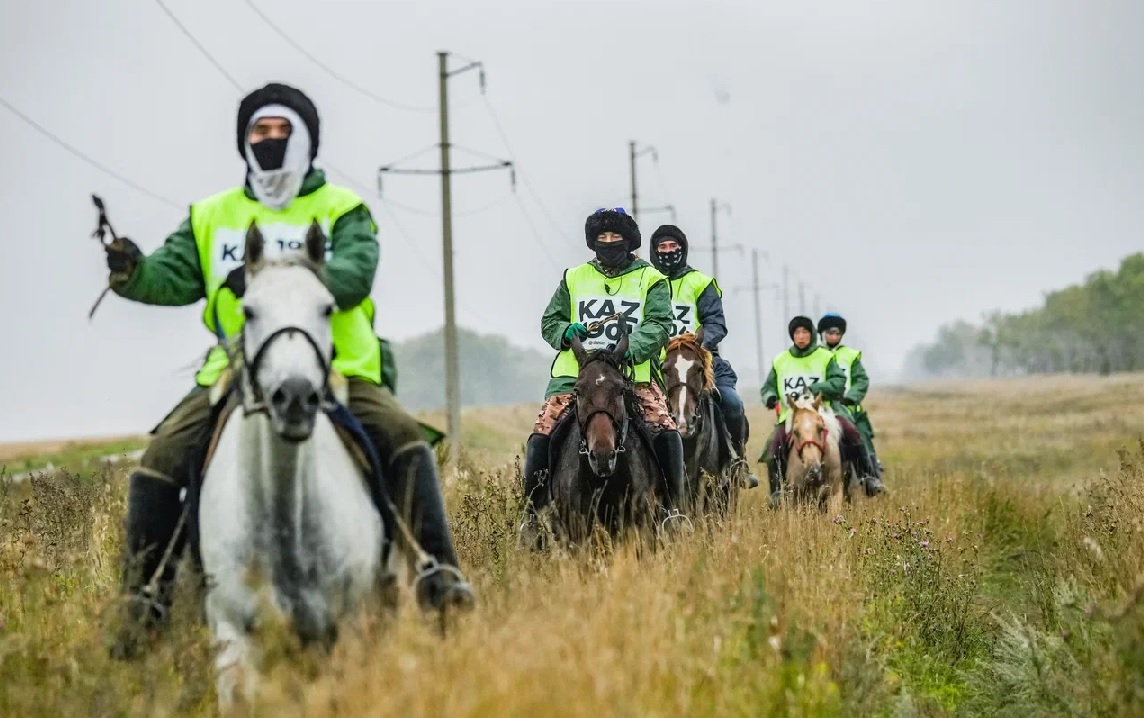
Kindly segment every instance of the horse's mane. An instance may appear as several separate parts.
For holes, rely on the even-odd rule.
[[[616,369],[622,373],[623,369],[622,362],[622,357],[616,356],[614,352],[606,348],[602,348],[587,354],[581,365],[581,370],[588,365],[597,361],[601,361]]]
[[[693,333],[685,333],[669,340],[666,349],[667,354],[682,349],[688,349],[702,358],[703,363],[704,385],[703,390],[714,389],[713,354],[701,346]]]

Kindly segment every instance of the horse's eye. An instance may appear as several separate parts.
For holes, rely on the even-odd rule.
[[[245,319],[249,321],[255,317],[255,313],[253,309],[249,306],[243,305],[243,314]]]
[[[323,309],[323,316],[327,318],[331,317],[334,311],[334,307],[331,303],[330,305],[326,305]]]

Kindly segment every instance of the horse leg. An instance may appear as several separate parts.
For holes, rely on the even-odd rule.
[[[244,628],[224,619],[216,623],[214,629],[214,641],[217,654],[215,663],[216,671],[216,689],[220,714],[227,715],[236,710],[252,708],[257,682],[256,672],[250,658],[252,651],[250,638]]]

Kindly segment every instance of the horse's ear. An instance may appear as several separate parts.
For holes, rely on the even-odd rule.
[[[629,348],[630,343],[626,323],[621,321],[620,325],[621,337],[613,353],[616,358],[622,360]]]
[[[695,340],[698,345],[702,348],[703,343],[704,331],[703,327],[701,326],[695,333]]]
[[[320,266],[324,264],[326,253],[326,238],[318,221],[314,219],[307,233],[305,245],[307,258],[316,265]]]
[[[252,220],[249,226],[245,241],[244,262],[245,268],[252,273],[261,267],[264,259],[264,247],[265,241],[263,236],[257,225],[256,221]]]
[[[814,401],[813,406],[816,411],[820,409],[822,405],[822,395],[820,391],[815,397]]]
[[[570,342],[570,347],[580,367],[584,365],[587,358],[587,354],[578,336],[573,336]]]
[[[785,433],[789,436],[792,429],[794,412],[792,408],[792,410],[788,411],[787,417],[785,421]]]

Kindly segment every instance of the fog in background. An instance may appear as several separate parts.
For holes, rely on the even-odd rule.
[[[599,206],[629,205],[628,140],[658,149],[638,161],[642,206],[675,205],[696,267],[710,272],[708,201],[713,196],[733,207],[719,216],[721,243],[746,247],[719,258],[730,332],[722,348],[746,385],[758,382],[749,249],[766,251],[762,282],[781,283],[784,264],[792,270],[792,309],[799,310],[798,279],[806,283],[807,308],[842,312],[852,325],[848,341],[863,348],[874,386],[896,380],[904,355],[945,321],[1038,304],[1044,290],[1068,284],[1140,247],[1144,216],[1144,49],[1144,3],[1101,1],[688,2],[409,2],[257,0],[256,6],[315,59],[292,47],[244,2],[165,0],[166,7],[246,91],[275,80],[301,87],[316,102],[322,121],[319,165],[337,168],[330,179],[359,187],[380,225],[381,262],[374,289],[381,333],[396,341],[436,329],[442,321],[439,185],[435,177],[388,177],[378,198],[376,168],[428,147],[403,167],[437,167],[436,50],[483,61],[489,82],[483,98],[474,72],[450,80],[455,167],[487,163],[487,155],[520,163],[515,196],[505,172],[454,178],[457,290],[461,325],[544,351],[538,320],[564,268],[586,260],[583,218]],[[0,98],[95,161],[175,204],[170,206],[103,173],[49,140],[0,103],[0,211],[5,249],[0,269],[4,348],[0,365],[0,441],[146,431],[190,388],[196,360],[214,341],[198,320],[201,305],[179,309],[148,307],[109,296],[90,325],[86,311],[107,280],[103,252],[89,236],[96,218],[88,195],[102,194],[115,227],[150,253],[183,220],[190,202],[242,182],[244,168],[235,146],[236,89],[153,0],[5,0],[0,5]],[[786,343],[784,303],[768,288],[762,304],[767,360]],[[667,213],[643,214],[645,241]],[[359,91],[409,105],[426,111],[395,109]]]

